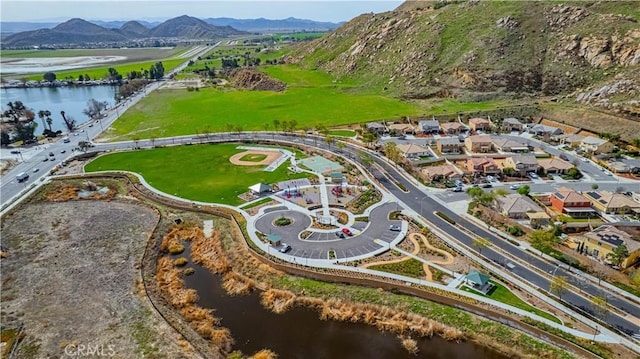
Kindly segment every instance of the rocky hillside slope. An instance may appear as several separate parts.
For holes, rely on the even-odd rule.
[[[287,60],[309,68],[319,68],[332,74],[338,79],[355,80],[372,88],[407,98],[454,97],[463,100],[481,100],[493,98],[536,95],[569,95],[576,97],[581,93],[583,98],[603,87],[629,91],[613,94],[617,101],[639,98],[640,69],[640,9],[637,2],[628,2],[458,1],[449,3],[429,1],[408,1],[394,11],[378,14],[365,14],[353,19],[329,35],[298,48]],[[624,86],[614,84],[624,81]]]

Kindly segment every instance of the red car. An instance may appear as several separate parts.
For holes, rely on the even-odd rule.
[[[344,228],[343,227],[342,232],[345,234],[349,236],[353,236],[353,234],[348,228]]]

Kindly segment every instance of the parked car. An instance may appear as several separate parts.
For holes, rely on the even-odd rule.
[[[44,157],[42,161],[45,162],[49,161],[49,158],[48,157]]]
[[[519,184],[514,184],[510,186],[511,191],[512,190],[516,190],[521,187]]]
[[[533,179],[536,179],[540,177],[535,173],[532,172],[528,174],[529,177]]]
[[[282,247],[278,250],[282,253],[285,253],[292,249],[291,246],[285,243],[282,243]]]
[[[492,188],[492,184],[490,183],[484,183],[483,185],[482,183],[482,188]]]
[[[18,154],[22,153],[18,150],[13,150],[9,152],[12,154]]]
[[[54,155],[54,153],[53,152],[49,152],[49,156],[53,157]]]
[[[61,153],[64,153],[62,154],[66,153],[66,150],[61,150]]]
[[[497,179],[495,177],[488,175],[490,176],[485,177],[487,178],[487,181],[492,182],[493,182]]]
[[[353,233],[347,228],[342,228],[342,230],[341,231],[348,236],[353,236]]]
[[[398,225],[390,225],[389,230],[394,231],[399,231],[397,232],[401,231],[401,227]]]
[[[33,173],[35,173],[39,172],[39,169],[38,168],[34,168],[33,171]]]
[[[460,186],[458,186],[454,188],[451,190],[454,192],[462,192],[463,190],[464,189]]]
[[[335,232],[335,235],[340,238],[345,238],[345,236],[343,232],[337,231],[339,232]]]
[[[565,154],[560,154],[559,157],[561,159],[567,161],[569,160],[567,155]]]

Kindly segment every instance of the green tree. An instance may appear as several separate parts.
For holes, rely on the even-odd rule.
[[[629,253],[628,249],[624,243],[614,248],[614,249],[611,253],[607,254],[607,259],[608,257],[612,265],[618,266],[629,254]]]
[[[579,179],[583,177],[582,173],[580,171],[577,167],[573,167],[566,172],[567,176],[573,179]]]
[[[86,152],[87,149],[93,146],[90,142],[84,141],[79,141],[78,143],[78,147],[81,151]]]
[[[75,129],[76,125],[76,121],[70,116],[66,116],[66,115],[65,111],[62,111],[60,112],[66,127],[69,132],[71,132]]]
[[[389,142],[385,143],[384,148],[385,153],[387,158],[396,163],[396,165],[400,162],[401,156],[400,152],[395,142]]]
[[[483,249],[488,247],[491,246],[491,242],[486,238],[481,238],[483,237],[479,238],[474,238],[473,241],[472,245],[477,248],[478,251],[481,255]]]
[[[512,177],[514,176],[516,172],[514,168],[508,167],[507,167],[503,169],[503,173],[505,176]]]
[[[341,141],[337,141],[336,143],[336,147],[340,150],[343,150],[346,146],[346,144],[345,143]]]
[[[332,145],[334,142],[335,144],[335,137],[328,134],[326,134],[324,139],[330,149]]]
[[[541,251],[541,253],[549,250],[555,246],[559,241],[558,237],[555,235],[554,230],[544,230],[540,229],[542,230],[537,230],[531,233],[531,243],[533,247]]]
[[[362,137],[362,141],[366,144],[367,147],[370,147],[372,143],[374,143],[377,139],[377,138],[374,134],[370,132],[365,132]]]
[[[273,122],[274,131],[276,131],[277,132],[280,126],[280,121],[276,119],[274,119]]]
[[[555,276],[551,282],[550,287],[550,292],[555,294],[556,295],[561,299],[562,299],[562,295],[568,290],[568,283],[566,277],[562,276]]]
[[[480,197],[484,192],[481,188],[477,187],[471,187],[466,190],[466,193],[474,199],[474,200]]]
[[[52,82],[56,80],[56,74],[52,72],[47,72],[43,74],[43,78],[45,81]]]
[[[596,190],[600,187],[599,186],[597,183],[593,183],[595,184],[592,184],[591,188],[594,190]]]
[[[46,115],[44,110],[40,110],[37,115],[41,120],[44,128],[46,129],[46,123],[45,121]]]
[[[2,146],[6,146],[10,144],[11,142],[9,134],[5,131],[0,130],[0,145]]]
[[[637,148],[640,148],[640,138],[635,138],[631,139],[631,143]]]
[[[367,167],[369,167],[374,161],[368,153],[363,151],[358,152],[358,156],[363,165],[364,165]]]
[[[608,311],[608,307],[606,298],[598,296],[595,296],[591,298],[591,306],[595,313],[597,317],[603,320],[605,320],[606,315]]]
[[[530,187],[527,185],[523,185],[525,186],[520,187],[517,189],[517,193],[522,195],[525,196],[529,196],[530,191]]]

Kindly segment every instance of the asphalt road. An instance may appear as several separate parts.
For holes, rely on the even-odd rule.
[[[255,226],[260,232],[268,234],[277,234],[281,236],[281,240],[293,248],[287,253],[298,258],[329,259],[329,251],[333,250],[338,260],[367,254],[381,248],[380,244],[373,242],[377,239],[389,243],[394,240],[399,233],[388,229],[391,224],[401,225],[401,221],[388,219],[389,213],[398,209],[398,203],[390,202],[378,207],[371,211],[368,222],[362,227],[363,230],[356,229],[356,225],[351,227],[341,226],[335,231],[320,233],[316,232],[310,237],[303,240],[299,239],[299,234],[310,226],[311,220],[307,215],[300,212],[288,210],[270,211],[255,221]],[[290,225],[281,227],[273,225],[273,221],[282,216],[291,218],[295,221]],[[343,228],[349,228],[354,235],[340,238],[334,234]]]

